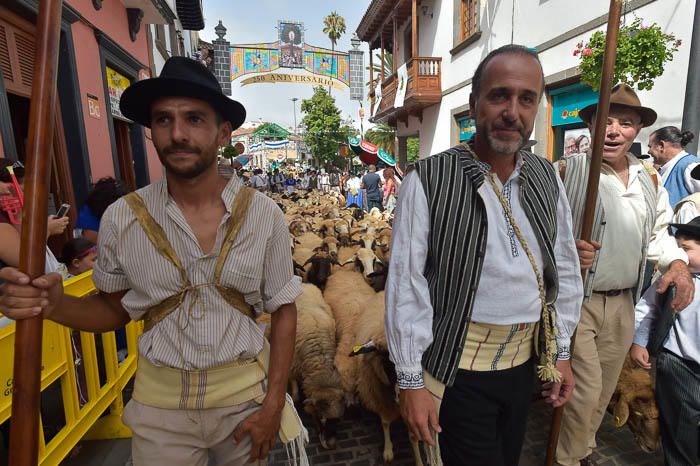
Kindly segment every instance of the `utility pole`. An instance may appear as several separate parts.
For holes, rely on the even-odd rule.
[[[294,117],[294,125],[293,136],[295,137],[295,141],[296,157],[298,161],[300,159],[299,146],[298,136],[296,115],[296,103],[299,99],[296,97],[294,97],[290,99],[293,103]],[[285,161],[286,163],[286,159],[285,157]]]
[[[700,130],[700,59],[697,54],[700,54],[700,1],[695,1],[695,8],[687,78],[682,125],[682,130],[688,130],[693,132],[696,137],[685,149],[690,153],[697,153],[698,147],[698,141]]]

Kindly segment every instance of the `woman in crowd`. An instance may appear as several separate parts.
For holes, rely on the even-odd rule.
[[[76,226],[76,236],[84,238],[97,244],[97,241],[99,228],[102,216],[108,206],[129,192],[121,182],[111,177],[106,177],[100,179],[95,183],[79,213]]]
[[[396,201],[397,187],[394,171],[392,168],[389,167],[384,169],[382,174],[384,179],[383,191],[384,189],[383,206],[387,212],[392,213],[396,205]]]
[[[83,238],[71,239],[63,248],[62,257],[62,261],[67,267],[70,277],[79,275],[93,269],[93,265],[97,258],[97,252],[95,243]]]
[[[354,175],[350,174],[346,182],[347,189],[346,202],[346,207],[349,207],[352,203],[361,208],[362,208],[363,204],[363,192],[361,188],[361,180],[359,175]]]

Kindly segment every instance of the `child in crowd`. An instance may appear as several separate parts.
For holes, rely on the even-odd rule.
[[[660,422],[665,462],[667,466],[700,464],[700,217],[696,217],[687,224],[670,224],[676,231],[675,236],[680,247],[687,252],[689,263],[689,269],[692,274],[695,285],[695,299],[689,306],[676,314],[675,319],[657,357],[656,388],[656,398],[660,413]],[[651,368],[647,346],[653,331],[662,332],[666,330],[655,326],[659,319],[660,312],[670,312],[659,307],[657,300],[656,285],[649,287],[636,307],[634,342],[630,351],[631,359],[641,367],[647,369]]]
[[[66,243],[63,250],[62,262],[67,266],[70,277],[79,275],[92,269],[97,257],[96,244],[86,239],[81,238],[77,239],[73,239]]]

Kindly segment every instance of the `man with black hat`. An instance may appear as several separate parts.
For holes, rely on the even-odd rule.
[[[293,275],[286,222],[276,205],[267,197],[241,185],[235,177],[228,181],[217,174],[217,149],[228,142],[232,130],[242,125],[246,114],[242,105],[224,95],[215,77],[197,62],[183,57],[173,57],[166,62],[160,77],[136,82],[121,96],[120,109],[125,116],[151,129],[152,139],[165,170],[165,178],[119,200],[107,209],[102,219],[99,238],[99,256],[92,275],[100,294],[80,299],[63,295],[60,277],[49,274],[32,281],[15,269],[3,269],[0,311],[14,320],[39,315],[78,330],[97,332],[115,330],[131,320],[144,320],[144,332],[139,339],[139,362],[132,399],[124,410],[124,422],[133,430],[132,451],[134,466],[242,465],[248,461],[264,461],[279,435],[284,442],[294,441],[294,455],[303,455],[304,430],[284,393],[294,348],[296,317],[295,299],[301,294],[300,280]],[[253,318],[262,310],[272,313],[270,343]]]
[[[588,269],[584,287],[584,303],[577,331],[571,366],[578,385],[565,409],[557,453],[557,461],[564,466],[595,464],[590,455],[595,447],[595,436],[614,390],[626,355],[631,345],[634,331],[633,308],[640,296],[647,260],[654,261],[665,274],[659,282],[658,291],[663,293],[672,283],[677,286],[677,294],[671,306],[676,310],[684,309],[692,300],[694,287],[687,267],[687,257],[666,230],[672,214],[667,192],[659,182],[658,174],[651,165],[634,157],[629,150],[640,130],[653,124],[657,115],[652,109],[642,106],[635,92],[625,84],[618,84],[612,90],[603,151],[603,160],[591,242],[576,241],[582,269]],[[564,184],[572,212],[575,237],[580,238],[591,151],[558,162],[558,170]],[[581,109],[579,115],[594,133],[597,103]]]
[[[652,367],[649,356],[650,351],[656,355],[656,398],[660,414],[660,424],[665,462],[666,466],[700,465],[700,436],[698,431],[700,419],[700,217],[696,217],[688,223],[672,224],[677,241],[687,254],[695,288],[695,300],[680,313],[672,313],[661,305],[653,287],[647,290],[635,309],[635,330],[634,343],[630,351],[630,357],[638,366],[648,370]]]

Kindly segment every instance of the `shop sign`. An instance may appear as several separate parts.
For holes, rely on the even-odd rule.
[[[462,142],[471,140],[475,133],[475,129],[474,122],[469,116],[464,116],[458,119],[459,131],[459,141]]]
[[[89,116],[97,119],[101,119],[99,101],[97,97],[91,94],[87,94],[87,102],[88,104]]]
[[[112,116],[125,120],[128,119],[120,112],[119,103],[121,96],[126,89],[130,86],[131,82],[128,78],[124,76],[108,66],[107,65],[106,70],[108,88],[110,103],[110,109]]]
[[[582,123],[579,114],[580,110],[593,103],[598,103],[599,94],[586,85],[579,84],[570,86],[552,91],[552,126],[557,126]]]

